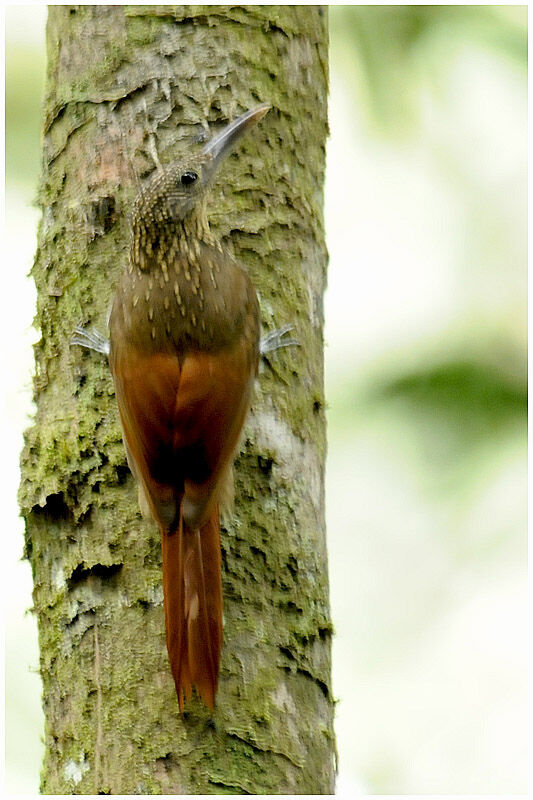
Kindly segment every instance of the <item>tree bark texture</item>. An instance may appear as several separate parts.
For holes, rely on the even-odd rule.
[[[48,70],[43,133],[42,219],[33,274],[38,290],[35,396],[38,410],[24,448],[21,505],[26,521],[26,550],[34,574],[34,608],[38,618],[46,743],[41,789],[46,794],[332,793],[334,777],[333,703],[330,680],[330,623],[324,517],[325,418],[324,414],[322,306],[326,269],[322,205],[326,134],[327,12],[318,6],[88,6],[51,6],[47,30]],[[180,717],[165,647],[159,537],[155,524],[141,520],[133,480],[126,465],[107,358],[68,343],[76,325],[88,323],[104,331],[113,288],[128,259],[128,214],[133,198],[159,158],[163,165],[175,158],[183,145],[264,100],[273,108],[221,171],[208,206],[211,223],[249,271],[260,298],[264,330],[293,321],[301,347],[276,351],[262,367],[236,468],[236,508],[223,526],[224,643],[217,706],[213,715],[195,698]]]

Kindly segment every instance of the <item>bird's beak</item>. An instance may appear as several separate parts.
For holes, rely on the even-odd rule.
[[[213,159],[210,163],[210,172],[214,173],[220,164],[224,159],[233,149],[244,133],[248,131],[258,123],[265,115],[271,107],[268,103],[265,103],[247,111],[230,123],[221,131],[207,142],[203,149],[203,154]]]

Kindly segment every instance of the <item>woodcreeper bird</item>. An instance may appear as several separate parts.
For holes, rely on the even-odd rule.
[[[242,114],[196,152],[156,172],[134,202],[129,263],[116,288],[109,321],[110,338],[109,357],[129,466],[138,484],[141,509],[148,509],[161,529],[164,605],[167,647],[180,709],[195,687],[206,705],[214,709],[222,641],[222,599],[219,506],[231,473],[233,459],[250,401],[260,353],[260,316],[256,293],[248,274],[221,245],[210,230],[206,213],[207,191],[220,164],[244,134],[266,114],[270,106],[264,104]]]

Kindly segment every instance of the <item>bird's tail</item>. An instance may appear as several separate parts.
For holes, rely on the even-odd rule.
[[[193,684],[205,704],[213,710],[217,688],[222,636],[222,602],[219,512],[216,506],[207,522],[200,529],[192,530],[185,525],[180,512],[179,524],[174,533],[162,532],[163,589],[167,646],[171,668],[175,683],[180,710],[183,710],[184,701],[190,699]]]

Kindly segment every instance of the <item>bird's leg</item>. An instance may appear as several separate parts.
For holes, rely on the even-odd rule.
[[[275,329],[260,339],[260,353],[262,357],[271,352],[284,347],[295,346],[301,346],[298,340],[291,337],[285,338],[287,333],[288,333],[294,329],[294,325],[289,323],[278,329]]]
[[[70,341],[70,345],[78,345],[95,351],[109,356],[110,348],[109,340],[94,328],[85,328],[77,326],[73,335]]]

